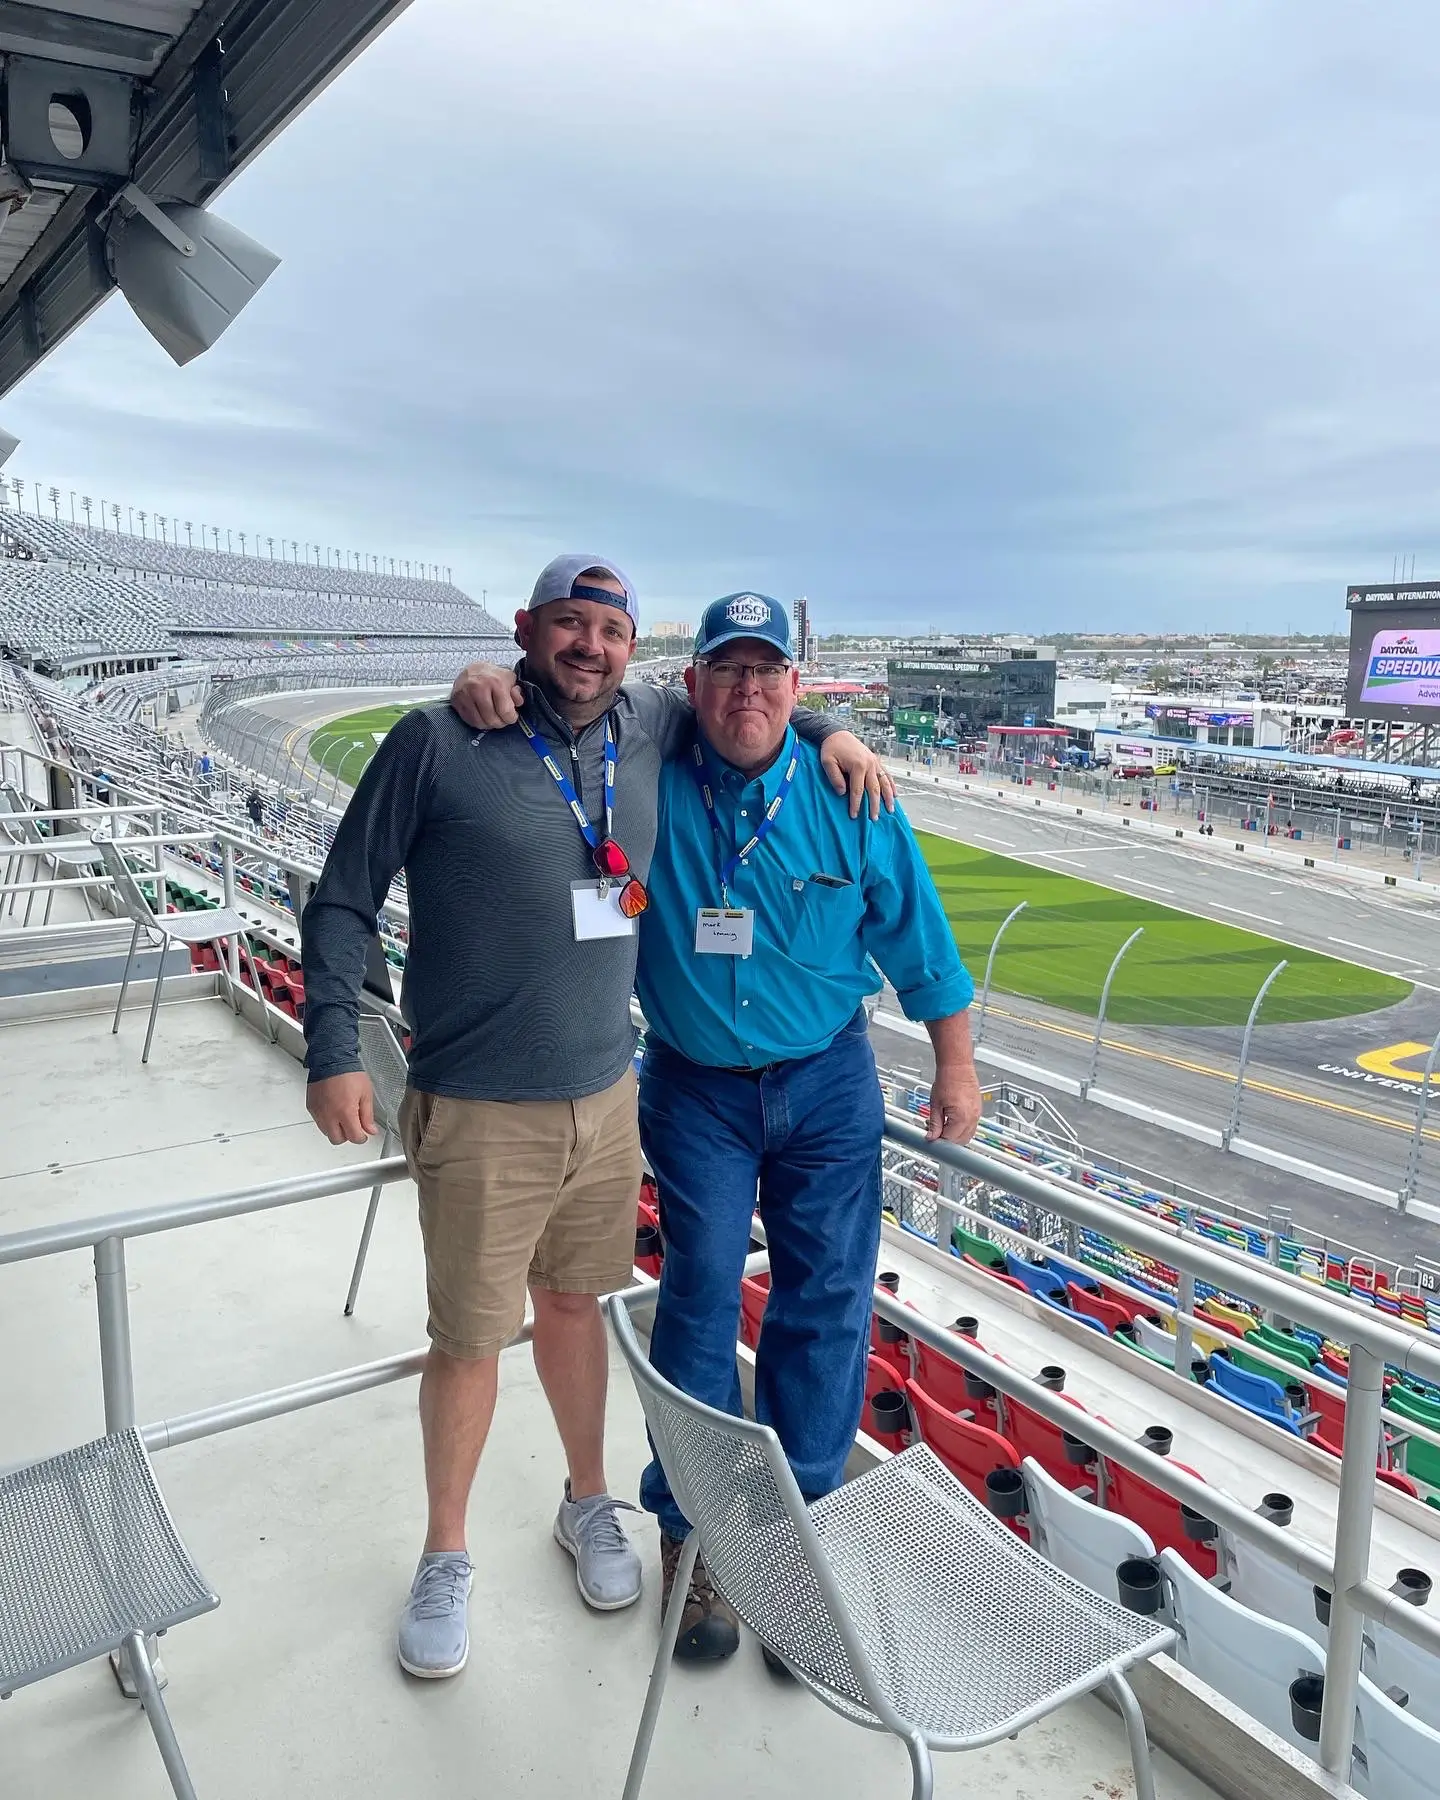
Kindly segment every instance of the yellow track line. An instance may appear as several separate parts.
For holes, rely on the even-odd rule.
[[[1339,1102],[1255,1080],[1247,1075],[1246,1091],[1255,1091],[1413,1135],[1413,1124]],[[1111,1039],[1103,1048],[1226,1082],[1233,1087],[1235,1079],[1234,1072]],[[1093,1042],[1093,1033],[1011,1012],[991,1006],[986,1011],[1055,1034]],[[1422,1134],[1427,1141],[1440,1142],[1440,1130],[1428,1129]]]

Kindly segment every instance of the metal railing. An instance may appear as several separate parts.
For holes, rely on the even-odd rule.
[[[889,1144],[971,1177],[1004,1183],[1025,1198],[1090,1230],[1122,1233],[1135,1248],[1164,1258],[1196,1280],[1232,1287],[1349,1347],[1351,1360],[1333,1556],[1267,1520],[1088,1413],[1079,1414],[1055,1393],[875,1287],[874,1306],[881,1316],[1065,1430],[1073,1431],[1079,1416],[1087,1445],[1331,1593],[1332,1597],[1320,1760],[1333,1773],[1349,1770],[1365,1620],[1380,1621],[1418,1647],[1440,1655],[1440,1624],[1382,1588],[1370,1576],[1371,1524],[1381,1423],[1381,1380],[1386,1363],[1440,1381],[1440,1347],[1307,1289],[1304,1284],[1119,1210],[1063,1183],[1047,1182],[983,1152],[931,1141],[908,1119],[891,1113],[885,1128]],[[391,1157],[224,1193],[78,1220],[51,1223],[0,1237],[0,1268],[87,1249],[93,1257],[105,1427],[111,1433],[137,1424],[125,1245],[137,1238],[273,1210],[398,1181],[407,1174],[403,1158]],[[147,1448],[158,1450],[266,1420],[419,1374],[426,1352],[417,1349],[139,1426]],[[655,1292],[652,1283],[640,1282],[626,1294],[637,1301]]]
[[[1127,1213],[1118,1219],[1111,1204],[958,1145],[930,1141],[912,1121],[892,1113],[886,1119],[889,1142],[966,1175],[992,1181],[1080,1227],[1122,1238],[1131,1248],[1166,1262],[1193,1280],[1232,1290],[1348,1347],[1350,1357],[1333,1560],[1287,1531],[1280,1530],[1163,1458],[1145,1459],[1132,1442],[1088,1413],[1083,1417],[1085,1441],[1187,1505],[1330,1591],[1332,1597],[1320,1760],[1331,1773],[1348,1773],[1366,1619],[1379,1621],[1433,1654],[1440,1655],[1440,1623],[1419,1613],[1370,1578],[1371,1533],[1382,1426],[1383,1375],[1387,1364],[1434,1381],[1440,1380],[1440,1347],[1362,1310],[1337,1303],[1298,1280],[1187,1238],[1183,1232]],[[1076,1411],[1054,1395],[978,1349],[972,1341],[943,1330],[877,1289],[875,1307],[884,1316],[1005,1393],[1012,1393],[1064,1431],[1075,1430]]]

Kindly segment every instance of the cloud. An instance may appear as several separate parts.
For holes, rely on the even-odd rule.
[[[819,625],[998,627],[1341,625],[1344,583],[1388,570],[1397,550],[1432,556],[1440,439],[1432,307],[1440,136],[1427,83],[1440,17],[1412,0],[1361,15],[1340,0],[1180,0],[1162,9],[1133,0],[727,0],[496,0],[419,0],[230,187],[220,209],[284,255],[283,266],[215,351],[177,372],[114,300],[6,401],[4,420],[24,438],[18,470],[179,515],[444,563],[503,610],[556,547],[593,544],[622,560],[662,617],[741,585],[809,595]]]

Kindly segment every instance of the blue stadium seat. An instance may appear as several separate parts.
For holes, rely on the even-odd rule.
[[[1211,1386],[1218,1392],[1246,1410],[1299,1437],[1306,1435],[1288,1409],[1284,1391],[1277,1382],[1241,1369],[1217,1353],[1210,1358]]]

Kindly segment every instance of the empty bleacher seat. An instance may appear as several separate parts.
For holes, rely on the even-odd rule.
[[[1251,1413],[1297,1436],[1305,1435],[1301,1422],[1293,1416],[1283,1388],[1275,1380],[1239,1368],[1224,1355],[1218,1353],[1210,1358],[1211,1384],[1214,1390]]]
[[[986,1496],[985,1477],[998,1468],[1019,1468],[1020,1460],[1009,1441],[972,1417],[966,1419],[938,1402],[913,1379],[905,1384],[915,1431],[971,1493],[983,1501]]]
[[[1006,1272],[1034,1295],[1044,1298],[1064,1300],[1068,1299],[1063,1280],[1046,1264],[1035,1264],[1007,1251],[1004,1259]]]
[[[1206,1578],[1215,1576],[1218,1566],[1218,1557],[1212,1541],[1197,1541],[1186,1532],[1181,1504],[1175,1497],[1108,1456],[1101,1460],[1105,1506],[1142,1528],[1158,1549],[1173,1549]],[[1196,1471],[1178,1463],[1185,1473],[1198,1476]]]
[[[1090,1588],[1112,1599],[1118,1599],[1115,1570],[1126,1558],[1154,1556],[1156,1547],[1142,1528],[1128,1519],[1102,1509],[1053,1480],[1037,1460],[1027,1457],[1022,1465],[1033,1544],[1048,1558]]]
[[[1256,1613],[1286,1625],[1324,1645],[1328,1640],[1328,1625],[1317,1616],[1314,1586],[1308,1578],[1253,1543],[1222,1530],[1220,1541],[1221,1565],[1233,1598]]]
[[[1312,1638],[1233,1599],[1195,1572],[1185,1560],[1169,1549],[1162,1551],[1158,1560],[1166,1580],[1166,1610],[1180,1637],[1175,1656],[1182,1666],[1253,1718],[1293,1746],[1309,1754],[1314,1746],[1295,1729],[1289,1697],[1291,1683],[1303,1674],[1324,1674],[1325,1652]]]
[[[1395,1690],[1404,1695],[1406,1710],[1436,1730],[1440,1730],[1440,1662],[1431,1654],[1412,1644],[1383,1622],[1367,1622],[1363,1669],[1382,1692],[1389,1693]],[[1435,1767],[1436,1788],[1440,1790],[1440,1761]]]

